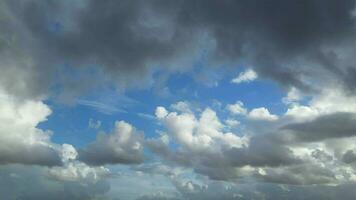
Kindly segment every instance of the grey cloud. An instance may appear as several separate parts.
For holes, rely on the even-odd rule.
[[[235,167],[236,166],[244,166],[248,165],[253,166],[267,166],[276,167],[280,166],[297,164],[303,162],[302,159],[297,157],[293,153],[288,147],[283,145],[283,144],[273,140],[273,138],[268,135],[256,136],[252,137],[249,146],[246,148],[233,148],[225,152]]]
[[[322,184],[335,183],[336,179],[335,175],[330,169],[313,164],[306,164],[304,165],[297,165],[288,167],[271,169],[267,169],[265,175],[258,174],[257,177],[260,178],[266,182],[284,184],[301,185],[318,184]]]
[[[176,196],[178,198],[190,200],[197,200],[224,199],[247,200],[251,199],[262,200],[277,200],[281,199],[304,200],[325,199],[336,200],[341,197],[344,199],[350,200],[354,199],[355,192],[353,188],[356,184],[352,183],[346,183],[335,186],[325,185],[310,185],[306,186],[294,185],[270,184],[263,183],[253,184],[233,184],[221,181],[210,181],[202,185],[197,184],[192,181],[184,182],[178,179],[173,181],[177,189],[181,194]]]
[[[6,144],[12,149],[8,149],[5,147],[0,147],[0,164],[8,164],[17,163],[33,165],[54,166],[59,166],[63,164],[60,156],[58,151],[54,149],[47,146],[41,145],[34,145],[14,143],[12,145]]]
[[[356,135],[356,126],[355,122],[356,118],[356,115],[352,113],[334,113],[327,115],[323,115],[313,120],[308,122],[296,123],[290,124],[283,127],[282,126],[282,132],[279,136],[288,140],[292,139],[301,142],[314,142],[321,141],[327,139],[340,138],[347,137],[351,137]],[[287,133],[283,132],[283,131],[287,131]]]
[[[342,161],[344,161],[344,162],[349,164],[352,163],[356,162],[356,155],[355,151],[351,150],[349,150],[345,152],[342,157]]]
[[[173,195],[167,195],[158,193],[158,194],[145,195],[138,198],[135,200],[182,200],[181,198],[172,196]]]
[[[354,199],[355,192],[352,188],[356,185],[353,183],[349,183],[341,184],[337,186],[319,185],[298,186],[294,185],[284,185],[260,183],[255,185],[251,184],[230,184],[225,182],[211,181],[203,185],[199,185],[191,181],[189,182],[183,182],[175,179],[175,185],[183,199],[194,200],[226,199],[245,200],[253,199],[260,200],[277,200],[281,199],[304,200],[325,199],[336,200],[342,197],[345,199],[350,200]]]
[[[250,146],[238,148],[226,148],[219,152],[196,152],[183,149],[179,149],[175,151],[170,149],[167,145],[157,140],[151,140],[146,143],[148,148],[156,154],[164,158],[168,162],[177,164],[188,167],[192,167],[196,172],[205,175],[214,180],[228,180],[232,181],[236,179],[243,179],[246,174],[241,170],[239,168],[247,166],[256,167],[280,167],[304,163],[303,159],[298,157],[293,154],[290,149],[282,144],[270,139],[268,136],[257,136],[252,138],[251,139]]]
[[[99,72],[104,72],[104,77],[111,77],[122,87],[130,85],[141,86],[141,82],[136,80],[148,80],[154,66],[164,70],[180,71],[190,67],[201,45],[211,43],[207,48],[212,48],[211,63],[235,63],[240,61],[253,66],[262,77],[272,78],[286,87],[293,86],[309,91],[313,89],[302,77],[306,76],[320,80],[326,77],[335,78],[350,88],[354,80],[352,76],[354,69],[352,59],[346,63],[339,58],[337,49],[354,43],[354,19],[351,14],[356,3],[352,0],[347,0],[340,2],[315,0],[311,1],[303,0],[263,2],[255,1],[182,1],[103,1],[86,0],[74,3],[69,1],[8,1],[2,2],[1,16],[7,20],[2,20],[3,28],[1,32],[1,57],[5,58],[1,64],[1,70],[27,83],[26,89],[6,76],[1,76],[3,87],[19,94],[26,91],[39,95],[44,93],[53,83],[54,74],[59,65],[66,63],[72,68],[84,72],[89,68],[85,65],[95,65]],[[89,88],[64,86],[67,82],[58,83],[67,89],[76,88],[83,92]],[[72,85],[79,84],[74,77]],[[67,76],[64,72],[55,76]],[[7,67],[10,63],[12,66],[10,72]],[[31,60],[31,65],[27,64],[26,60]],[[81,82],[89,83],[82,78]],[[18,73],[24,69],[26,73]]]
[[[0,198],[3,199],[36,200],[43,200],[47,199],[60,200],[68,199],[79,200],[93,200],[103,196],[107,192],[109,191],[110,187],[106,181],[100,181],[96,183],[88,183],[84,184],[79,182],[64,181],[60,181],[49,179],[45,176],[46,170],[45,168],[19,165],[0,166]]]
[[[109,134],[101,133],[98,134],[96,141],[79,150],[78,160],[86,163],[90,165],[120,164],[137,164],[142,162],[144,158],[143,153],[143,136],[140,132],[136,131],[134,127],[127,123],[122,121],[115,123],[115,127],[113,131]]]

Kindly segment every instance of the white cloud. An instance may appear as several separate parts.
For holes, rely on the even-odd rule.
[[[51,132],[42,130],[36,127],[39,123],[45,121],[51,113],[51,109],[40,100],[26,100],[20,101],[13,96],[0,91],[0,163],[19,163],[28,164],[51,165],[60,165],[61,163],[58,151],[56,145],[50,142]]]
[[[171,105],[170,107],[174,110],[181,112],[185,112],[189,113],[192,112],[190,108],[190,106],[188,102],[182,101],[180,101],[176,103]]]
[[[243,115],[247,114],[247,110],[244,106],[243,102],[239,101],[238,101],[234,104],[228,104],[226,107],[229,112],[234,115]]]
[[[307,106],[305,106],[297,104],[292,104],[287,110],[285,114],[285,116],[292,117],[298,120],[307,120],[312,119],[318,116],[319,115],[319,111],[317,109]]]
[[[179,114],[175,112],[171,112],[162,117],[157,118],[162,121],[167,128],[169,133],[173,135],[177,140],[178,143],[190,149],[198,149],[211,148],[212,150],[216,148],[218,149],[220,145],[225,145],[230,146],[240,147],[246,142],[244,138],[241,138],[231,133],[226,133],[222,132],[224,125],[220,121],[217,116],[215,112],[209,108],[206,108],[202,113],[198,120],[192,113],[183,113]],[[164,110],[168,112],[165,108],[161,107],[157,107],[156,113],[160,113],[160,111]],[[157,116],[163,116],[162,114]]]
[[[237,77],[230,81],[233,83],[239,84],[240,83],[246,82],[250,82],[258,78],[258,77],[257,73],[253,70],[252,69],[248,69],[245,71],[240,73]]]
[[[75,148],[71,145],[67,144],[62,144],[62,159],[65,165],[58,167],[53,167],[48,170],[48,175],[51,177],[61,181],[66,181],[87,182],[94,183],[108,176],[110,173],[109,169],[102,166],[95,167],[91,167],[82,162],[76,160],[78,153]]]
[[[88,123],[88,127],[94,129],[99,129],[101,126],[101,121],[100,120],[96,120],[96,122],[94,119],[90,118]]]
[[[96,101],[84,100],[79,100],[76,102],[80,105],[87,106],[92,108],[99,112],[103,113],[104,114],[111,115],[118,112],[122,112],[120,113],[126,112],[126,111],[115,106],[108,104]]]
[[[162,118],[166,117],[166,116],[168,113],[168,111],[163,107],[160,106],[156,108],[155,114],[158,119],[162,119]]]
[[[301,93],[297,88],[293,87],[288,91],[286,98],[285,96],[282,100],[285,104],[289,104],[300,100],[302,98],[302,94]]]
[[[288,109],[285,114],[285,116],[292,117],[298,120],[309,120],[321,115],[331,114],[337,112],[349,112],[356,113],[356,95],[346,94],[340,87],[335,86],[333,87],[329,87],[322,90],[321,93],[314,95],[310,101],[305,105],[301,105],[296,101],[290,104]]]
[[[225,120],[225,124],[229,127],[234,128],[240,125],[240,122],[238,120],[230,119],[231,118]]]
[[[278,120],[278,116],[270,113],[268,109],[263,107],[259,107],[261,108],[256,108],[251,110],[248,114],[248,118],[255,120],[259,120],[272,121]]]

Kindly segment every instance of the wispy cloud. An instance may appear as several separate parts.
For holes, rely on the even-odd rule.
[[[117,107],[113,105],[107,104],[101,102],[88,100],[79,100],[76,102],[80,105],[86,106],[90,107],[99,112],[105,114],[110,115],[116,113],[125,113],[128,112],[123,109]]]

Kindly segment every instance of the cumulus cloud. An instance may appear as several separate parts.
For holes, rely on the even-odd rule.
[[[264,107],[256,108],[253,109],[249,111],[247,110],[249,109],[245,108],[243,102],[239,101],[238,101],[234,104],[228,104],[226,107],[227,110],[233,115],[239,115],[244,116],[250,119],[255,120],[270,121],[274,121],[278,119],[278,116],[270,113],[268,109]]]
[[[50,141],[51,133],[52,132],[39,129],[37,126],[40,122],[44,122],[51,113],[50,108],[41,101],[31,100],[22,101],[17,98],[2,91],[0,91],[0,163],[3,164],[13,163],[32,164],[52,166],[57,165],[62,165],[61,161],[57,145],[56,145]]]
[[[158,110],[164,110],[165,115],[157,115],[157,119],[161,121],[165,127],[169,136],[174,138],[179,147],[176,151],[172,150],[169,146],[169,141],[160,138],[148,140],[148,146],[152,151],[168,160],[182,165],[191,167],[197,172],[208,176],[213,179],[224,180],[231,180],[247,176],[253,176],[258,167],[275,166],[273,167],[290,165],[302,162],[302,160],[293,154],[291,150],[267,136],[240,136],[231,132],[224,132],[224,124],[221,123],[216,113],[209,108],[205,109],[198,118],[192,113],[184,113],[168,112],[164,107],[157,107],[156,114]]]
[[[96,140],[85,147],[79,150],[79,155],[78,160],[79,160],[90,165],[95,165],[116,164],[120,163],[123,164],[135,164],[139,163],[143,161],[143,134],[138,131],[131,125],[123,121],[117,121],[114,128],[111,133],[107,134],[103,133],[99,133]]]
[[[102,166],[95,167],[91,167],[81,162],[76,160],[78,155],[77,151],[72,145],[66,144],[62,144],[61,155],[64,165],[59,167],[53,167],[48,170],[48,176],[57,180],[63,181],[80,182],[91,183],[95,183],[102,180],[104,178],[110,175],[110,170]]]

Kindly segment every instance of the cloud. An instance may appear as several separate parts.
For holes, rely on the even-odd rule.
[[[244,106],[243,102],[239,101],[238,101],[234,104],[228,104],[226,107],[229,112],[234,115],[245,115],[247,114],[247,110]]]
[[[242,136],[229,132],[224,132],[224,126],[220,121],[215,112],[209,108],[202,111],[200,118],[196,118],[194,113],[184,113],[168,112],[164,107],[157,107],[156,113],[164,110],[165,115],[157,115],[157,119],[161,121],[170,137],[174,138],[173,142],[178,143],[178,149],[174,150],[169,147],[170,143],[162,138],[152,139],[147,142],[148,146],[153,152],[171,162],[177,163],[181,165],[193,168],[195,172],[206,175],[212,179],[223,180],[232,180],[249,176],[253,176],[254,171],[258,169],[253,167],[274,167],[290,165],[301,163],[303,160],[295,156],[291,150],[278,141],[266,136]]]
[[[80,105],[82,105],[90,107],[98,111],[99,112],[109,115],[111,115],[118,112],[127,112],[123,110],[115,107],[116,106],[109,105],[99,102],[95,101],[83,100],[79,100],[76,102]]]
[[[88,123],[88,127],[94,129],[99,129],[101,125],[101,121],[97,120],[98,121],[95,121],[91,118],[90,118]]]
[[[251,110],[248,114],[248,118],[252,119],[253,120],[261,120],[270,121],[274,121],[278,119],[278,116],[270,113],[269,110],[263,107],[259,107],[261,108],[255,108]]]
[[[51,132],[42,130],[36,127],[39,123],[45,121],[51,113],[50,108],[41,101],[30,100],[22,101],[0,90],[0,164],[18,163],[25,164],[45,165],[47,166],[62,165],[57,145],[50,141]]]
[[[96,141],[79,150],[79,154],[78,159],[79,160],[90,165],[120,164],[135,164],[143,162],[143,137],[142,133],[138,132],[133,126],[123,121],[115,121],[115,127],[110,134],[100,133],[98,135]]]
[[[82,168],[94,173],[84,162],[91,165],[123,163],[141,163],[143,158],[142,144],[147,144],[152,151],[169,161],[193,168],[197,172],[213,179],[226,180],[257,178],[263,181],[287,184],[322,184],[353,180],[353,146],[354,139],[355,88],[355,0],[347,0],[339,2],[330,0],[322,1],[277,0],[272,2],[248,1],[216,1],[206,0],[173,2],[169,1],[124,1],[120,2],[87,0],[75,2],[67,1],[16,1],[6,0],[0,2],[0,134],[0,164],[18,163],[49,166],[64,165],[55,177],[79,178],[83,176],[78,169]],[[199,63],[209,77],[203,79],[215,84],[216,72],[224,71],[219,66],[254,66],[239,77],[234,82],[247,81],[258,77],[271,79],[289,92],[285,100],[289,107],[284,117],[275,115],[263,107],[253,109],[249,112],[239,103],[231,105],[230,113],[246,115],[249,119],[270,121],[258,133],[231,133],[231,121],[220,120],[212,109],[207,108],[198,116],[181,103],[171,107],[178,112],[171,112],[162,107],[157,109],[156,116],[166,130],[172,141],[163,137],[146,141],[132,126],[124,122],[118,122],[111,134],[99,134],[97,140],[79,151],[79,161],[63,163],[60,146],[50,141],[51,133],[37,127],[50,115],[50,109],[42,101],[57,95],[65,99],[74,98],[108,85],[120,89],[149,87],[156,83],[167,92],[169,88],[156,81],[153,75],[157,73],[172,73],[189,71],[198,79],[195,70],[189,70],[197,64],[196,59],[206,57]],[[74,199],[72,188],[78,189],[88,200],[95,195],[82,185],[63,183],[64,190],[56,190],[42,195]],[[121,111],[117,108],[97,101],[78,101],[83,104],[108,114]],[[19,198],[44,198],[35,187],[32,195],[26,189]],[[347,186],[341,186],[336,194],[354,197]],[[331,156],[331,162],[312,153],[317,149]],[[312,95],[306,106],[301,102],[303,95]],[[249,120],[248,125],[253,131],[257,130],[255,120]],[[186,187],[190,190],[198,188],[191,182]],[[198,198],[202,192],[198,192],[187,196]]]
[[[253,120],[273,121],[278,120],[278,116],[270,113],[268,109],[264,107],[256,108],[255,108],[250,111],[249,112],[247,108],[245,108],[243,102],[239,101],[238,101],[234,104],[228,104],[226,107],[227,110],[233,115],[241,115]]]
[[[55,179],[48,177],[46,168],[35,166],[11,165],[4,166],[0,166],[0,199],[15,199],[38,200],[44,200],[50,198],[54,200],[72,199],[75,200],[92,200],[105,197],[103,196],[110,190],[110,185],[105,180],[101,180],[94,183],[82,181],[67,181]]]
[[[247,69],[246,71],[242,72],[235,78],[231,80],[231,82],[237,84],[245,82],[250,82],[256,79],[257,79],[258,76],[256,72],[251,69]]]
[[[273,79],[287,89],[292,87],[309,92],[319,89],[316,84],[310,85],[311,81],[322,83],[326,79],[335,80],[328,83],[338,82],[352,92],[355,70],[352,66],[355,40],[354,31],[355,18],[352,13],[356,3],[352,0],[347,0],[337,4],[331,0],[325,2],[275,1],[271,3],[261,3],[256,1],[242,2],[224,1],[140,2],[126,1],[122,3],[100,2],[89,0],[73,3],[68,1],[52,2],[40,2],[31,0],[23,2],[2,1],[0,13],[2,29],[0,33],[1,83],[3,89],[14,94],[25,97],[42,97],[47,95],[52,85],[82,94],[106,81],[115,82],[120,88],[133,87],[144,87],[152,84],[152,75],[155,69],[169,72],[186,71],[192,67],[195,60],[201,53],[200,49],[207,49],[210,56],[205,65],[234,65],[242,63],[249,66],[260,76]],[[89,76],[73,77],[57,68],[64,63],[73,72],[78,72]],[[90,74],[92,67],[96,75],[101,73],[103,81]],[[104,9],[108,11],[104,14],[98,11]]]
[[[232,119],[228,119],[226,120],[225,121],[225,122],[228,126],[229,127],[233,128],[239,126],[240,124],[240,122],[236,120]]]
[[[344,162],[349,164],[352,163],[356,162],[356,155],[354,151],[353,150],[349,150],[343,155],[342,159]]]
[[[48,170],[48,176],[57,180],[62,181],[80,182],[91,183],[95,183],[102,180],[110,175],[110,170],[102,166],[95,167],[91,167],[81,162],[76,160],[78,155],[78,153],[75,148],[71,145],[67,144],[62,144],[61,155],[64,165],[59,167],[53,167]]]
[[[289,124],[281,128],[289,132],[298,140],[308,142],[314,142],[323,140],[328,139],[338,138],[349,137],[355,136],[356,131],[356,127],[354,122],[356,118],[356,115],[353,113],[345,113],[339,112],[341,113],[335,113],[327,115],[323,115],[311,121],[296,123]]]

